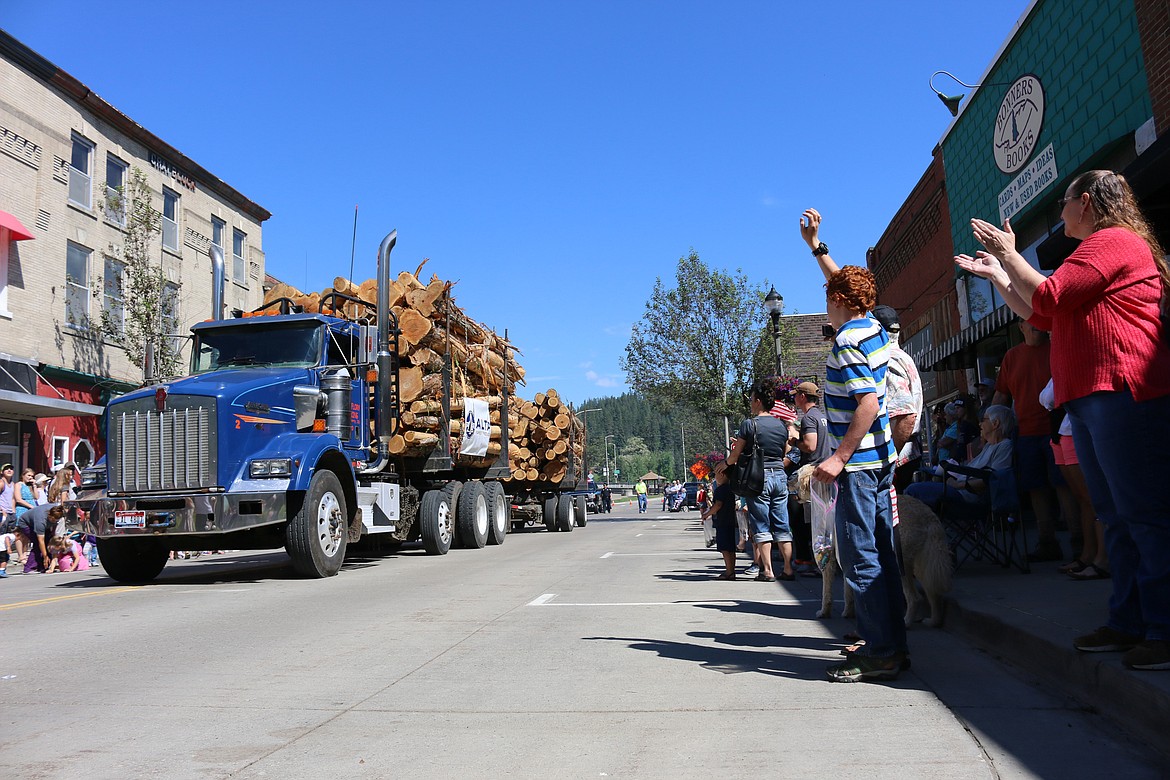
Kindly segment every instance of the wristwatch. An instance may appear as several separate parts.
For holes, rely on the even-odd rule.
[[[812,255],[818,258],[828,253],[829,249],[827,245],[823,242],[820,242],[818,246],[812,250]]]

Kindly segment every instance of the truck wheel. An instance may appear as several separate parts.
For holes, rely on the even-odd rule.
[[[553,496],[544,500],[542,506],[542,520],[547,530],[551,532],[556,530],[556,519],[557,497]]]
[[[300,509],[286,527],[286,549],[292,560],[294,568],[300,575],[312,578],[321,578],[336,575],[342,566],[347,546],[348,530],[348,516],[343,489],[338,478],[333,472],[321,470],[315,473],[310,482]]]
[[[483,483],[473,479],[465,484],[461,493],[456,514],[456,525],[461,545],[468,548],[481,548],[485,546],[489,531],[489,511]]]
[[[488,539],[489,544],[498,545],[504,542],[510,520],[510,505],[502,485],[498,482],[485,482],[485,495],[488,507],[490,525]]]
[[[421,536],[427,555],[443,555],[449,551],[454,534],[453,515],[446,494],[446,489],[441,490],[429,490],[423,494],[419,512]]]
[[[575,499],[575,507],[574,520],[577,527],[585,527],[587,523],[587,509],[585,496],[577,496]]]
[[[460,498],[465,485],[457,480],[451,480],[441,489],[447,501],[451,516],[452,538],[450,546],[455,547],[465,546],[458,531]]]
[[[573,521],[574,508],[573,503],[573,497],[568,495],[562,495],[557,498],[556,511],[556,526],[558,531],[565,532],[571,532],[574,526]]]
[[[168,559],[168,550],[153,540],[130,538],[107,539],[99,538],[97,544],[101,566],[110,577],[120,582],[144,582],[154,580],[165,566]]]

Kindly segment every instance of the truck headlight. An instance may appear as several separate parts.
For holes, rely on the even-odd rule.
[[[284,458],[280,459],[259,459],[249,462],[249,477],[253,479],[261,478],[288,478],[291,474],[291,459]]]

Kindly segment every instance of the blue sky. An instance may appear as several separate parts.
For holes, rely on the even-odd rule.
[[[814,206],[826,217],[821,232],[838,262],[860,263],[924,171],[951,118],[927,84],[932,71],[946,69],[975,84],[1027,7],[1027,0],[868,2],[451,2],[204,2],[185,4],[108,1],[1,0],[0,27],[79,79],[112,104],[274,214],[262,229],[268,272],[305,290],[320,289],[349,272],[354,206],[360,206],[354,279],[373,277],[376,246],[392,227],[400,231],[393,264],[411,270],[426,256],[426,272],[457,281],[457,300],[474,318],[510,335],[529,374],[526,397],[553,386],[573,402],[627,390],[619,359],[658,276],[673,281],[676,260],[693,248],[713,267],[742,270],[764,290],[775,283],[791,313],[824,311],[822,282],[796,227],[803,207]],[[940,77],[943,92],[967,91]]]

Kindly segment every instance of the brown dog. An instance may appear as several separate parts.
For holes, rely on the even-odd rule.
[[[895,539],[901,550],[902,584],[908,608],[904,618],[907,628],[917,619],[920,602],[918,584],[922,586],[930,607],[930,617],[924,622],[931,627],[941,626],[943,613],[943,596],[950,590],[953,566],[942,523],[931,509],[920,501],[908,495],[898,495],[899,524],[895,530]],[[835,550],[829,550],[827,560],[822,570],[822,607],[815,615],[819,618],[830,618],[832,611],[832,584],[839,569]],[[806,503],[810,500],[812,465],[805,465],[798,472],[798,495],[801,502]],[[846,583],[842,617],[853,617],[853,593]]]

